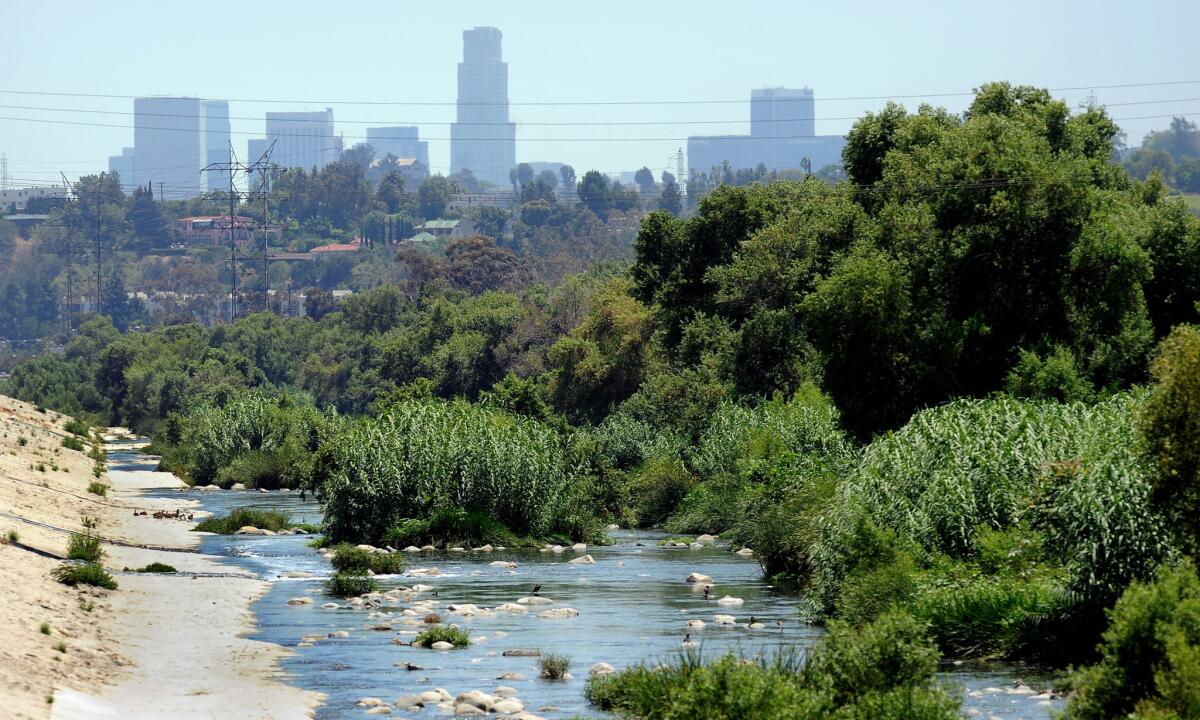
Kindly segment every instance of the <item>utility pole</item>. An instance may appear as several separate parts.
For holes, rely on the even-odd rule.
[[[66,236],[64,240],[63,251],[66,264],[66,304],[64,314],[64,318],[66,326],[66,331],[69,337],[72,330],[73,280],[73,265],[74,243],[72,215],[70,206],[71,186],[64,173],[60,171],[64,186],[65,201],[64,214],[66,221]]]
[[[270,228],[269,211],[270,181],[273,173],[278,170],[279,166],[271,162],[270,158],[277,140],[272,140],[266,151],[250,167],[251,171],[256,169],[259,173],[262,180],[257,190],[261,195],[263,206],[263,212],[261,225],[262,235],[262,265],[264,296],[264,309],[271,312],[269,269],[269,232]]]
[[[244,198],[248,203],[255,201],[262,190],[249,190],[249,179],[254,172],[266,172],[276,167],[269,162],[270,149],[257,161],[249,165],[238,162],[231,140],[229,146],[229,163],[212,163],[203,168],[203,172],[224,172],[228,179],[228,191],[229,213],[227,221],[229,233],[228,237],[230,257],[231,283],[229,319],[231,323],[237,319],[238,288],[238,252],[236,238],[237,217],[236,213],[238,201]],[[247,190],[244,194],[236,189],[235,182],[238,173],[244,174],[247,179]],[[249,234],[253,238],[253,227],[248,225]],[[266,252],[266,240],[264,240],[264,267]]]
[[[100,184],[103,180],[103,173],[101,173],[99,181],[93,191],[95,223],[95,305],[93,309],[96,314],[100,314],[102,281],[101,278],[101,266],[102,252],[101,229]]]
[[[7,155],[6,154],[0,154],[0,190],[8,190],[10,187],[10,180],[8,170]]]

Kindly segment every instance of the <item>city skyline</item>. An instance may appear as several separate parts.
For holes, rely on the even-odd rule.
[[[67,53],[38,60],[31,33],[16,33],[9,43],[10,71],[4,90],[125,95],[119,98],[0,93],[5,109],[0,120],[0,152],[7,154],[11,178],[44,183],[106,168],[108,158],[133,145],[132,96],[167,95],[230,99],[231,136],[237,149],[262,134],[265,112],[310,112],[333,106],[346,147],[365,139],[367,127],[416,126],[429,146],[431,172],[449,173],[451,124],[455,121],[455,67],[464,28],[495,24],[504,34],[512,118],[516,122],[517,162],[567,162],[578,168],[618,173],[646,165],[658,172],[687,137],[748,133],[747,91],[760,87],[816,87],[816,134],[844,134],[854,119],[895,97],[912,109],[926,101],[960,113],[969,101],[969,90],[993,79],[1047,87],[1075,107],[1094,93],[1137,144],[1148,130],[1165,126],[1173,113],[1200,117],[1193,86],[1150,84],[1189,79],[1176,68],[1187,67],[1185,30],[1168,19],[1187,3],[1161,2],[1144,14],[1118,2],[1045,4],[1021,2],[999,14],[935,2],[902,10],[874,1],[853,19],[825,7],[769,7],[774,23],[757,22],[752,8],[730,8],[706,2],[652,6],[616,2],[609,11],[570,9],[535,1],[519,19],[485,3],[468,1],[454,10],[408,13],[401,9],[348,3],[342,10],[348,18],[370,9],[371,26],[404,25],[404,41],[352,42],[302,13],[275,13],[272,7],[214,3],[250,26],[269,21],[288,44],[247,45],[239,34],[223,34],[174,7],[140,8],[128,3],[79,8],[81,23],[64,30]],[[119,25],[150,63],[138,63],[138,74],[116,73],[84,58],[104,55],[102,37],[91,29]],[[1083,49],[1117,25],[1127,45],[1154,35],[1159,51],[1152,57],[1100,52],[1083,59]],[[53,15],[46,8],[20,6],[9,13],[15,27],[48,25]],[[910,37],[942,30],[942,47],[913,46]],[[186,21],[198,30],[181,35],[160,30]],[[617,51],[603,39],[619,32],[628,51]],[[179,59],[203,48],[205,64],[182,63]],[[1018,21],[1025,11],[1046,21],[1029,27]],[[621,21],[636,8],[639,22]]]

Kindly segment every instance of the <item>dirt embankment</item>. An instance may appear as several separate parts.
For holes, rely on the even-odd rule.
[[[249,604],[267,590],[268,584],[250,576],[229,576],[231,568],[195,551],[200,539],[186,518],[197,506],[182,493],[178,498],[152,499],[141,496],[144,490],[177,487],[182,483],[169,474],[153,472],[153,462],[111,461],[102,481],[109,488],[105,498],[88,491],[95,463],[86,453],[62,447],[67,418],[0,396],[0,538],[15,531],[16,541],[1,545],[0,622],[6,641],[0,644],[0,694],[7,719],[129,718],[308,718],[321,697],[287,686],[276,661],[288,651],[278,646],[241,637],[253,625]],[[103,564],[116,575],[119,589],[69,588],[51,579],[51,572],[62,564],[70,534],[87,531],[86,524],[105,540]],[[180,572],[163,575],[122,573],[155,562],[169,564]],[[153,517],[156,511],[181,514],[183,519]]]

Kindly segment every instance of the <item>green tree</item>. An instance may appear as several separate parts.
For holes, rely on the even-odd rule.
[[[132,230],[133,249],[142,250],[158,247],[163,247],[167,244],[169,233],[168,226],[159,203],[154,200],[152,188],[138,186],[130,199],[126,215]]]
[[[655,187],[655,182],[653,172],[647,167],[644,166],[635,173],[634,181],[638,186],[642,194],[648,194],[654,191]]]
[[[682,213],[682,197],[677,184],[673,182],[665,184],[662,192],[658,200],[658,209],[666,212],[675,217],[679,217]]]
[[[454,190],[452,183],[443,176],[437,175],[428,178],[423,182],[418,191],[418,206],[421,217],[428,221],[440,218],[444,215],[447,207],[452,197]]]
[[[610,185],[608,178],[600,172],[594,170],[586,172],[579,185],[577,194],[582,204],[590,210],[598,217],[604,219],[607,215],[608,210],[612,207],[612,201]]]
[[[405,194],[405,180],[403,174],[396,170],[392,170],[383,176],[376,190],[376,201],[383,204],[386,208],[388,213],[397,213],[406,208],[408,204]]]

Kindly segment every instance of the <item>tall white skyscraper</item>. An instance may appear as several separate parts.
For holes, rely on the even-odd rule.
[[[313,167],[321,168],[339,158],[340,150],[334,131],[333,109],[328,108],[318,112],[266,112],[266,146],[275,141],[271,157],[272,162],[286,168],[303,168],[310,171]],[[258,159],[256,155],[251,161]]]
[[[176,97],[135,98],[133,178],[121,178],[136,185],[155,184],[165,198],[186,198],[201,194],[207,187],[208,179],[200,172],[209,162],[208,149],[211,143],[222,148],[229,131],[228,106],[224,101],[206,101],[198,98]],[[210,141],[208,133],[210,120],[216,125],[214,136]]]
[[[502,57],[500,29],[492,27],[477,27],[463,32],[463,61],[458,66],[457,122],[451,124],[451,172],[470,169],[477,178],[503,187],[509,184],[509,172],[515,165],[515,124],[509,121],[508,68]]]

